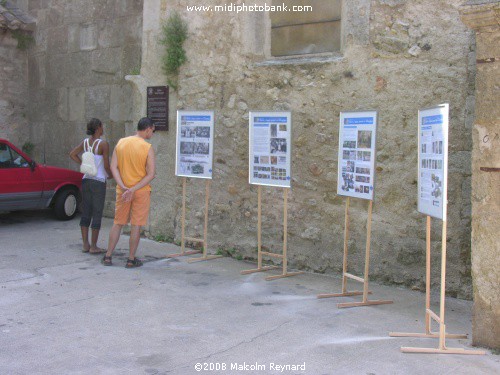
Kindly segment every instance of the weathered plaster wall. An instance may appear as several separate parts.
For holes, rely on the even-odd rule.
[[[0,30],[0,138],[5,138],[9,140],[20,148],[28,139],[29,132],[27,116],[27,95],[28,91],[27,80],[27,51],[17,48],[17,41],[12,35],[11,30]]]
[[[78,167],[68,158],[69,151],[85,137],[86,123],[92,117],[100,118],[105,127],[105,137],[113,145],[124,135],[125,123],[136,121],[131,115],[132,99],[132,88],[123,78],[140,67],[141,55],[142,20],[142,0],[81,0],[73,1],[51,0],[29,0],[26,4],[30,13],[37,18],[36,46],[30,50],[29,61],[29,90],[31,133],[30,137],[36,148],[37,159],[42,160],[44,152],[47,163],[53,165],[74,168]],[[108,186],[111,202],[113,197],[113,189],[110,183]],[[107,214],[113,214],[112,205],[107,204]]]
[[[477,49],[476,106],[473,134],[472,173],[472,268],[474,291],[473,330],[473,340],[475,344],[500,349],[500,238],[498,220],[500,213],[500,108],[498,104],[500,80],[500,1],[483,1],[478,5],[465,6],[462,10],[462,18],[467,25],[476,31]],[[485,171],[480,168],[490,168],[490,172]],[[479,3],[470,0],[469,4]],[[491,171],[495,167],[497,172]]]
[[[210,207],[209,244],[211,250],[233,248],[245,258],[256,258],[257,189],[248,185],[248,110],[291,110],[293,115],[293,180],[289,203],[289,263],[291,267],[328,273],[341,271],[345,199],[336,195],[336,177],[339,111],[377,108],[379,116],[376,193],[372,231],[371,275],[373,279],[423,290],[425,270],[425,217],[417,211],[417,110],[449,101],[451,110],[448,231],[448,294],[471,299],[470,248],[471,137],[474,102],[474,68],[475,54],[472,34],[460,20],[458,10],[462,0],[431,1],[369,0],[345,1],[343,11],[343,49],[341,54],[314,59],[276,60],[269,57],[270,23],[266,13],[242,13],[186,12],[187,1],[154,0],[146,3],[144,13],[143,62],[140,76],[133,79],[139,86],[166,83],[159,67],[159,47],[155,41],[161,19],[166,19],[170,9],[178,9],[189,24],[190,36],[185,46],[189,61],[181,68],[179,92],[171,98],[171,109],[212,109],[216,112],[215,168]],[[153,204],[150,220],[150,233],[180,238],[181,180],[174,177],[175,130],[172,125],[170,133],[157,135],[154,142],[158,155],[158,176],[154,183]],[[263,243],[274,251],[281,251],[282,223],[282,190],[266,188],[263,200]],[[355,201],[351,206],[350,270],[358,275],[363,273],[367,210],[367,202]],[[203,234],[203,200],[204,184],[193,180],[188,186],[188,232],[193,235]],[[440,225],[436,219],[433,225],[433,284],[439,283]],[[136,91],[135,117],[145,105]],[[216,5],[217,1],[209,0],[204,5]],[[175,112],[169,114],[174,125]]]

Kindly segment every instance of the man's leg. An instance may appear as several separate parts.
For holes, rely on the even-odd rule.
[[[111,257],[113,252],[120,237],[120,235],[123,225],[118,224],[114,224],[110,232],[109,237],[108,248],[106,253],[106,257]]]
[[[140,232],[141,226],[135,225],[131,225],[131,230],[130,234],[129,247],[130,250],[129,257],[131,260],[135,259],[135,255],[140,241]]]

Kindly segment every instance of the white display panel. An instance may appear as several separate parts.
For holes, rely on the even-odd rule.
[[[338,175],[337,194],[340,195],[372,200],[374,196],[375,167],[376,153],[376,143],[377,111],[362,111],[358,112],[340,112],[340,118],[339,141],[338,164]]]
[[[291,187],[291,112],[250,112],[249,119],[249,184],[284,187]]]
[[[448,147],[449,104],[443,104],[436,107],[418,111],[418,207],[418,211],[424,214],[446,221],[447,189]]]
[[[214,111],[193,111],[183,110],[177,112],[177,127],[176,150],[176,176],[212,179],[213,155],[214,119]]]

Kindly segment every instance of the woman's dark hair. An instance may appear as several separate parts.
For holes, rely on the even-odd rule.
[[[87,124],[87,129],[86,134],[89,135],[94,135],[97,129],[102,126],[102,122],[98,119],[96,118],[92,118]]]

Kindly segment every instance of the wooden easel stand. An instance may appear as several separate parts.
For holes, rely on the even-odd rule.
[[[208,260],[214,259],[223,257],[220,255],[207,255],[207,249],[208,213],[209,198],[210,188],[210,180],[206,179],[205,198],[205,205],[204,228],[204,235],[202,239],[191,237],[185,236],[185,232],[186,200],[186,186],[187,178],[183,176],[183,196],[182,201],[181,246],[181,253],[167,255],[167,258],[171,258],[195,254],[200,253],[200,250],[193,250],[185,251],[185,243],[186,241],[202,243],[203,245],[203,253],[201,257],[189,259],[188,261],[189,263]]]
[[[266,277],[265,280],[269,281],[287,277],[295,276],[304,272],[288,272],[287,269],[287,205],[288,189],[284,187],[284,225],[283,248],[283,253],[279,254],[268,252],[262,252],[262,233],[261,229],[262,225],[262,206],[261,202],[262,198],[262,189],[260,184],[258,187],[258,229],[257,233],[258,239],[258,268],[254,269],[241,271],[242,275],[259,272],[263,272],[274,269],[278,269],[281,267],[275,266],[270,266],[262,267],[262,257],[265,256],[282,259],[282,274],[273,276]]]
[[[362,278],[347,272],[348,266],[348,251],[349,229],[349,216],[350,196],[346,198],[345,218],[344,246],[343,267],[342,292],[333,294],[320,294],[316,297],[320,299],[325,298],[350,296],[363,295],[363,299],[361,302],[341,303],[337,304],[338,308],[343,308],[365,306],[385,304],[392,304],[393,300],[368,300],[368,295],[372,293],[369,290],[369,271],[370,253],[371,231],[373,201],[370,200],[368,212],[367,231],[367,235],[365,253],[365,262],[364,277]],[[347,291],[347,280],[350,279],[363,283],[363,291]]]
[[[479,350],[468,350],[460,348],[446,348],[446,338],[459,339],[467,339],[467,334],[450,334],[446,333],[445,316],[445,289],[446,267],[446,221],[443,221],[442,236],[441,273],[440,310],[439,316],[432,311],[430,307],[431,264],[431,217],[427,215],[426,230],[426,295],[425,318],[425,333],[412,333],[390,332],[390,337],[410,337],[439,338],[439,344],[438,348],[401,347],[401,351],[407,353],[424,353],[447,354],[483,355],[487,353]],[[431,329],[431,321],[434,320],[439,324],[439,332],[433,332]]]

